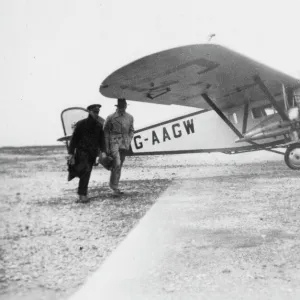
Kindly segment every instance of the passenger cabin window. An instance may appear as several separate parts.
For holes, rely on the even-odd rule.
[[[264,107],[255,107],[257,108],[253,108],[252,111],[252,115],[254,119],[256,119],[266,116],[266,113],[264,109],[262,108]]]
[[[266,115],[272,115],[276,113],[276,111],[273,106],[269,106],[271,107],[266,107],[265,109]]]
[[[263,106],[252,108],[252,113],[253,119],[256,119],[271,115],[275,114],[277,112],[274,108],[273,106],[268,104]]]
[[[233,113],[229,115],[229,120],[232,122],[230,123],[237,124],[238,124],[238,120],[237,115],[236,113]]]

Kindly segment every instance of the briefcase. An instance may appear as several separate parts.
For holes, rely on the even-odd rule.
[[[102,154],[99,158],[99,162],[105,169],[110,170],[112,169],[113,163],[113,158],[104,154]]]

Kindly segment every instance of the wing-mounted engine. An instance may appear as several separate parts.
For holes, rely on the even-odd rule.
[[[285,162],[290,169],[299,170],[300,168],[300,113],[300,99],[299,90],[296,90],[293,94],[292,100],[293,99],[292,105],[288,110],[288,116],[291,123],[289,134],[289,141],[287,145],[287,149],[285,153]]]
[[[289,134],[290,140],[292,142],[299,142],[300,135],[299,137],[300,129],[300,95],[296,94],[293,95],[293,100],[292,105],[289,109],[288,107],[288,116],[290,123],[291,121],[291,126]]]
[[[244,133],[243,137],[237,140],[237,142],[250,141],[258,140],[285,135],[286,144],[299,142],[300,132],[300,96],[293,96],[293,102],[296,104],[285,111],[287,119],[283,120],[278,113],[268,117],[260,123],[253,128]]]
[[[300,169],[300,89],[293,89],[283,86],[282,95],[284,105],[280,105],[280,102],[276,101],[274,97],[270,93],[259,77],[256,81],[259,86],[265,94],[276,111],[274,115],[267,117],[261,122],[253,128],[244,133],[242,138],[237,139],[236,142],[249,142],[280,136],[284,136],[286,143],[279,146],[287,148],[285,155],[285,161],[288,166],[293,169]]]

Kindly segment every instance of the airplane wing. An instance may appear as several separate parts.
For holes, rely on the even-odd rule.
[[[123,98],[136,101],[168,105],[173,104],[208,109],[212,109],[201,96],[204,93],[208,95],[220,109],[227,109],[245,104],[245,100],[258,101],[265,99],[265,95],[253,79],[254,76],[259,76],[275,98],[282,94],[282,85],[293,88],[299,86],[299,80],[262,64],[222,46],[214,44],[201,44],[199,45],[189,45],[159,52],[139,59],[115,71],[104,80],[100,87],[101,94],[109,98]]]

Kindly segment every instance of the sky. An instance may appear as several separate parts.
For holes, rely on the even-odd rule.
[[[115,100],[103,97],[99,92],[100,83],[113,71],[141,57],[170,48],[191,44],[206,43],[210,34],[216,34],[213,41],[296,77],[300,76],[299,10],[300,6],[299,0],[272,1],[264,0],[239,1],[221,0],[186,0],[182,1],[166,0],[31,0],[0,0],[0,34],[1,38],[0,59],[0,146],[49,145],[60,144],[56,140],[63,135],[60,119],[60,114],[63,109],[74,106],[86,107],[94,102],[102,104],[100,115],[104,118],[115,110]],[[136,129],[146,125],[192,111],[191,108],[159,106],[129,102],[128,112],[134,116]]]

